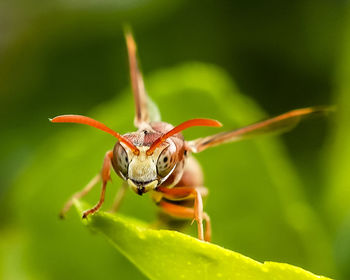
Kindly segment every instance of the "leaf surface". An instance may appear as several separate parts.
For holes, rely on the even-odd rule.
[[[286,280],[307,279],[328,279],[330,278],[320,277],[313,274],[300,268],[287,264],[271,262],[260,263],[252,259],[238,253],[223,248],[214,244],[202,241],[184,234],[175,231],[163,230],[156,230],[145,227],[142,222],[138,222],[134,219],[130,219],[119,214],[115,215],[104,212],[99,212],[83,220],[86,225],[96,231],[101,233],[123,254],[150,279],[236,279],[244,280],[245,279],[282,279]],[[75,201],[75,205],[78,211],[80,217],[87,206],[79,201]]]

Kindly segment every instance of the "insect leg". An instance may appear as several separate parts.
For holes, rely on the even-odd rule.
[[[72,206],[75,199],[79,199],[85,196],[101,179],[101,175],[99,172],[82,190],[72,195],[70,199],[66,202],[64,206],[60,212],[59,216],[62,220],[64,218],[66,214]]]
[[[206,227],[204,236],[204,240],[210,242],[211,240],[211,223],[209,215],[205,212],[203,212],[203,219],[204,219],[206,223]]]
[[[198,237],[200,240],[204,240],[203,227],[203,220],[204,216],[208,216],[207,214],[203,216],[203,206],[202,197],[199,190],[195,188],[191,187],[178,187],[170,189],[163,187],[159,187],[158,191],[162,192],[165,198],[177,200],[177,199],[186,198],[193,196],[194,198],[194,207],[190,208],[177,205],[164,201],[165,200],[160,201],[159,206],[167,213],[176,217],[185,218],[192,218],[197,221],[198,231]]]
[[[121,202],[122,201],[124,197],[128,186],[126,182],[123,182],[123,183],[120,189],[118,190],[112,206],[109,212],[117,212],[118,208],[119,209]]]
[[[86,218],[89,215],[94,213],[99,210],[104,201],[105,195],[106,186],[109,179],[110,181],[110,172],[111,160],[113,156],[113,152],[112,151],[108,151],[105,156],[102,169],[101,171],[102,183],[102,188],[100,198],[98,203],[92,208],[88,210],[84,211],[82,218]]]
[[[194,216],[195,218],[195,209],[174,204],[163,200],[159,202],[159,206],[161,207],[164,212],[174,217],[179,218],[193,219]],[[202,228],[202,233],[200,233],[200,227],[203,228],[202,226],[198,225],[198,238],[201,240],[205,239],[203,240],[210,242],[211,238],[211,225],[210,218],[206,212],[202,212],[202,216],[206,223],[205,233],[203,239],[203,230]]]

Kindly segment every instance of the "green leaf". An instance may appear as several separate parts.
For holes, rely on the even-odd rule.
[[[204,242],[184,234],[175,231],[150,229],[139,223],[132,220],[121,215],[115,215],[104,212],[99,212],[91,216],[86,220],[82,220],[87,226],[96,231],[101,233],[123,254],[139,269],[150,279],[177,279],[237,279],[241,280],[246,279],[281,279],[285,280],[322,279],[330,279],[325,277],[320,277],[313,274],[300,268],[287,264],[271,262],[260,263],[252,259],[208,242]],[[75,201],[75,205],[78,211],[80,217],[87,206],[79,201]]]
[[[343,30],[343,37],[339,47],[338,66],[336,80],[336,92],[334,102],[336,102],[337,110],[332,121],[331,126],[334,132],[330,135],[328,143],[329,147],[325,156],[325,166],[324,171],[326,182],[326,188],[324,194],[324,200],[329,220],[334,238],[334,257],[341,274],[344,279],[350,279],[350,189],[349,185],[350,179],[350,125],[350,93],[350,82],[349,78],[350,74],[350,10],[348,5],[347,7]]]
[[[334,225],[339,226],[345,219],[349,219],[350,209],[350,197],[349,178],[350,163],[349,159],[350,155],[350,131],[349,127],[350,119],[350,112],[349,108],[350,104],[350,82],[349,78],[350,72],[350,36],[350,10],[348,7],[347,11],[346,24],[344,29],[340,55],[339,56],[337,78],[337,89],[335,101],[337,105],[337,113],[333,124],[334,132],[329,142],[331,149],[329,149],[329,156],[326,157],[327,161],[326,170],[329,176],[328,187],[328,191],[325,196],[330,216]]]

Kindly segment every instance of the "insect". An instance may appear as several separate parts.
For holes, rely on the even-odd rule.
[[[134,121],[137,131],[121,135],[100,122],[85,116],[77,115],[61,115],[49,120],[54,123],[78,123],[88,125],[109,133],[118,139],[113,149],[108,151],[105,155],[101,172],[94,177],[81,191],[74,194],[67,202],[61,212],[61,216],[65,215],[72,205],[74,199],[79,199],[88,193],[98,182],[102,181],[102,189],[98,203],[93,208],[86,210],[83,214],[83,219],[99,210],[104,201],[106,186],[110,178],[111,167],[122,178],[124,182],[118,192],[112,207],[113,210],[117,210],[128,187],[139,195],[149,192],[153,200],[165,214],[178,218],[195,220],[198,228],[198,239],[210,241],[211,237],[211,225],[209,215],[203,211],[202,197],[207,196],[207,190],[204,185],[202,171],[199,164],[191,154],[204,151],[208,148],[230,142],[234,142],[270,132],[281,132],[292,129],[303,117],[327,111],[326,107],[312,107],[293,110],[270,119],[263,121],[238,129],[220,133],[190,141],[185,140],[181,131],[196,126],[203,126],[222,127],[221,123],[211,119],[192,119],[184,122],[174,127],[166,122],[152,121],[149,109],[150,100],[146,93],[142,75],[139,69],[136,52],[136,44],[130,31],[125,33],[128,54],[131,82],[135,106],[135,116]]]

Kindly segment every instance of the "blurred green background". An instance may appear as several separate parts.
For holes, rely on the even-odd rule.
[[[129,83],[126,51],[122,30],[123,23],[128,22],[133,28],[148,92],[160,108],[164,121],[176,124],[189,118],[202,117],[216,118],[224,123],[224,129],[234,128],[299,107],[328,104],[337,104],[337,112],[329,117],[306,121],[293,131],[279,138],[269,137],[215,148],[197,155],[205,172],[206,184],[211,191],[205,208],[213,220],[213,242],[261,261],[269,260],[297,265],[316,273],[340,279],[350,279],[350,4],[345,0],[265,1],[101,0],[58,0],[46,1],[2,0],[0,4],[0,113],[1,117],[0,176],[0,274],[1,279],[146,279],[141,273],[99,235],[93,235],[82,227],[73,211],[63,223],[56,216],[66,199],[85,184],[99,171],[105,151],[112,148],[115,140],[107,135],[86,127],[50,124],[46,118],[65,113],[83,114],[96,118],[123,134],[133,130],[133,106]],[[120,210],[125,214],[151,222],[156,218],[156,208],[148,197],[139,197],[129,192]],[[184,134],[189,139],[217,132],[211,128],[197,128]],[[106,210],[121,181],[113,175],[113,183],[108,187]],[[93,204],[99,195],[97,189],[86,198]]]

